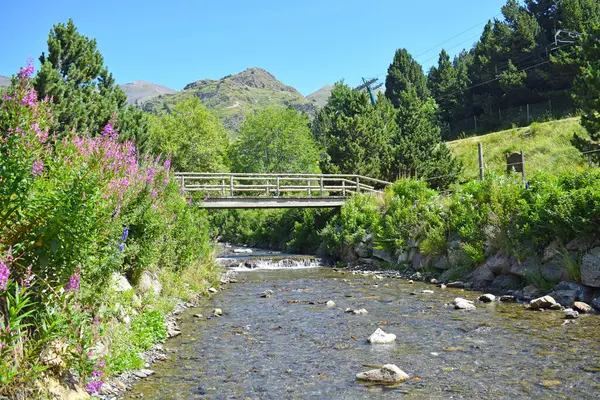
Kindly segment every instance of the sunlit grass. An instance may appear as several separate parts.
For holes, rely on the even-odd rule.
[[[484,157],[484,164],[487,171],[499,173],[506,171],[506,154],[523,151],[525,158],[525,171],[527,176],[539,171],[543,171],[556,173],[567,170],[580,169],[584,168],[587,164],[586,160],[571,143],[574,133],[583,133],[584,129],[580,125],[579,118],[571,118],[543,123],[535,123],[528,127],[511,129],[480,136],[457,140],[448,143],[454,153],[464,164],[463,179],[474,179],[479,176],[478,153],[478,142],[482,142]]]

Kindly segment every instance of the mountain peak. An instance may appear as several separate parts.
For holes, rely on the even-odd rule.
[[[9,77],[1,76],[0,74],[0,87],[9,86],[11,82],[11,78]]]
[[[168,87],[141,80],[139,80],[134,82],[120,85],[118,86],[126,93],[128,100],[128,104],[143,103],[155,97],[165,94],[171,94],[176,92],[176,91]]]

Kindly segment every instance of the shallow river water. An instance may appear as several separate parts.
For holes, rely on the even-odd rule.
[[[523,399],[600,399],[600,315],[585,315],[564,325],[563,313],[556,311],[536,312],[524,310],[523,305],[500,303],[485,304],[477,302],[475,311],[455,310],[446,304],[458,295],[474,301],[480,293],[451,289],[441,289],[430,285],[389,278],[378,280],[371,276],[334,271],[328,268],[256,270],[239,273],[237,283],[216,295],[200,309],[189,310],[181,322],[182,335],[164,345],[172,352],[168,360],[154,366],[155,375],[135,385],[132,395],[143,394],[144,399]],[[411,380],[395,388],[363,385],[355,381],[355,373],[372,369],[364,364],[382,365],[394,363],[411,376]],[[378,327],[397,336],[396,344],[371,346],[365,339]],[[343,312],[347,308],[368,310],[368,315],[355,315]],[[223,317],[207,318],[215,307],[224,311]],[[259,297],[267,289],[275,293],[270,299]],[[410,294],[429,288],[434,294]],[[332,299],[337,305],[329,309],[324,303]],[[192,318],[197,313],[203,314],[205,318]]]

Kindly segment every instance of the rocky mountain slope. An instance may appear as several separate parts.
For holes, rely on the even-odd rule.
[[[325,106],[331,94],[333,87],[332,85],[325,85],[313,93],[312,93],[305,98],[315,105],[320,108]]]
[[[134,105],[138,104],[140,105],[151,99],[160,95],[176,93],[176,91],[170,88],[163,86],[140,80],[135,82],[119,85],[119,87],[126,93],[128,100],[128,104]]]
[[[2,76],[0,74],[0,87],[9,86],[11,81],[11,79],[10,77]]]
[[[148,112],[159,113],[167,111],[169,107],[191,97],[196,96],[223,121],[225,127],[233,132],[237,131],[240,124],[248,113],[257,111],[270,106],[289,106],[312,115],[316,112],[317,106],[306,98],[294,88],[286,85],[277,80],[271,73],[259,68],[250,68],[237,74],[226,76],[218,80],[204,79],[189,84],[180,92],[169,94],[162,94],[145,102],[141,107]]]

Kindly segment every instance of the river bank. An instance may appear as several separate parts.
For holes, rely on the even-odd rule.
[[[170,357],[153,368],[156,373],[133,387],[132,395],[153,399],[216,398],[345,398],[387,398],[395,393],[410,398],[548,398],[593,398],[600,385],[597,361],[600,356],[600,346],[594,334],[600,326],[600,319],[589,314],[565,323],[562,311],[535,312],[526,310],[522,304],[498,302],[484,303],[477,300],[480,293],[457,288],[436,288],[431,285],[379,274],[321,268],[256,270],[238,273],[239,283],[216,295],[199,309],[184,311],[181,323],[182,334],[164,345]],[[355,381],[354,374],[369,369],[362,364],[382,365],[395,363],[410,375],[411,380],[398,388],[362,385]],[[376,346],[368,344],[365,339],[378,327],[397,335],[396,344]],[[452,302],[457,296],[474,301],[476,309],[471,311],[455,310]],[[344,312],[348,309],[367,309],[368,314],[360,315]],[[221,318],[211,315],[216,307],[223,311]],[[336,305],[328,308],[327,301],[333,301]],[[265,291],[271,291],[272,295],[264,296]]]

